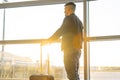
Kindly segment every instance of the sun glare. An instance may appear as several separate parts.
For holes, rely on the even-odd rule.
[[[63,66],[63,52],[62,54],[60,43],[51,43],[53,44],[48,44],[44,46],[43,45],[42,51],[42,55],[43,61],[45,61],[49,59],[50,63],[50,65],[59,66]]]

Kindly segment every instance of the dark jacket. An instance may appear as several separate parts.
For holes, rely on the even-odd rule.
[[[75,14],[71,14],[71,15],[65,17],[61,26],[49,39],[51,41],[53,41],[61,37],[62,37],[62,47],[61,45],[62,50],[71,49],[75,48],[80,49],[82,48],[82,31],[83,27],[82,23],[79,19]]]

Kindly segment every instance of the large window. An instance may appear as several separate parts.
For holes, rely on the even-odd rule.
[[[120,15],[120,9],[119,11],[120,4],[119,6],[120,1],[118,0],[95,0],[97,1],[90,2],[89,9],[90,25],[89,29],[90,27],[90,36],[99,36],[114,35],[119,35],[120,33],[120,29],[119,25],[120,27],[119,20],[120,22],[120,17],[119,13]]]
[[[119,56],[120,56],[119,52],[120,52],[119,48],[120,44],[120,41],[102,41],[104,42],[98,41],[100,42],[90,42],[90,65],[91,75],[91,79],[96,80],[96,79],[99,80],[111,80],[116,79],[114,80],[119,80],[120,76],[119,78],[120,71],[119,73],[120,67]]]
[[[87,27],[86,25],[88,35],[87,37],[88,41],[86,41],[89,45],[85,45],[83,50],[82,48],[82,55],[80,59],[80,79],[84,80],[84,73],[87,74],[84,71],[89,69],[84,69],[85,67],[84,51],[87,52],[88,64],[87,68],[90,68],[90,80],[114,80],[112,79],[119,80],[120,78],[119,76],[120,72],[119,54],[120,50],[119,49],[120,41],[117,36],[117,39],[113,39],[114,37],[112,36],[120,35],[119,20],[120,22],[120,9],[119,11],[120,4],[119,6],[120,1],[118,0],[93,0],[95,1],[90,1],[86,8],[89,8],[87,13],[90,15],[85,17],[87,18],[86,22],[88,22]],[[39,74],[41,73],[46,74],[50,74],[54,75],[57,80],[65,79],[67,80],[65,71],[63,65],[63,54],[60,48],[61,44],[57,42],[43,46],[39,43],[34,44],[34,40],[32,44],[32,42],[28,44],[19,44],[16,42],[11,43],[13,44],[0,45],[0,78],[10,78],[15,79],[17,78],[28,79],[31,74]],[[48,38],[61,26],[64,16],[64,4],[50,5],[32,6],[28,6],[28,8],[26,3],[26,7],[15,7],[16,6],[15,4],[13,8],[0,9],[0,40],[3,40],[3,26],[4,28],[4,40],[9,41],[18,41],[21,43],[23,42],[20,40],[25,40],[44,39]],[[84,15],[85,15],[84,11],[85,7],[82,2],[81,3],[77,3],[76,13],[83,23],[85,23]],[[19,2],[20,0],[8,0],[8,4],[10,2]],[[21,0],[23,1],[29,1],[27,0]],[[0,2],[1,3],[4,1],[2,0]],[[109,40],[106,38],[110,38]],[[7,5],[10,6],[12,5]]]
[[[5,30],[6,35],[5,39],[7,40],[20,39],[36,39],[47,38],[52,35],[54,31],[60,27],[62,20],[64,16],[63,5],[59,5],[59,9],[57,9],[57,7],[53,5],[51,6],[41,6],[29,7],[15,8],[11,8],[6,10],[6,32]],[[58,12],[57,14],[55,13]]]
[[[16,44],[18,43],[12,44],[7,44],[3,46],[4,50],[4,52],[1,51],[1,61],[5,63],[1,64],[3,71],[4,72],[1,72],[0,76],[4,75],[5,76],[0,78],[21,78],[28,79],[31,74],[50,74],[54,75],[55,78],[60,79],[66,79],[66,74],[63,65],[63,54],[61,50],[61,44],[56,42],[57,43],[54,43],[43,46],[39,43],[35,44]],[[6,8],[5,11],[5,37],[4,39],[9,41],[10,40],[23,40],[45,39],[50,37],[61,25],[64,18],[64,4],[60,4],[56,5],[51,5],[26,7],[12,8]],[[83,20],[83,3],[77,3],[76,13],[81,20],[82,22]],[[80,60],[80,68],[81,78],[83,78],[83,53]],[[8,66],[6,70],[6,67],[5,69],[3,68],[7,66]],[[3,15],[0,15],[1,16],[3,17]],[[3,21],[3,19],[0,20]]]
[[[62,5],[57,5],[41,6],[29,7],[15,8],[11,8],[6,10],[6,27],[5,36],[5,40],[22,39],[34,39],[47,38],[53,34],[55,30],[56,30],[61,26],[63,18],[64,18],[64,5],[60,4]],[[79,5],[78,3],[78,7],[76,13],[77,15],[78,13],[78,17],[79,15],[82,21],[83,19],[82,17],[83,13],[82,5]]]
[[[114,80],[119,80],[120,78],[119,76],[120,72],[120,66],[119,59],[120,53],[119,55],[120,50],[119,49],[120,42],[117,38],[115,41],[111,39],[107,40],[107,36],[113,36],[120,35],[120,26],[119,22],[120,18],[120,9],[119,11],[120,4],[119,6],[120,1],[116,0],[95,0],[97,1],[90,2],[89,7],[89,37],[98,37],[95,40],[90,42],[89,50],[90,58],[90,79],[93,80]],[[103,37],[101,36],[106,36],[105,39],[102,40]],[[99,38],[100,36],[101,38],[101,39]]]

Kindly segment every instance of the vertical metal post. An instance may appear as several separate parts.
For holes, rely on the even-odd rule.
[[[5,19],[6,9],[4,7],[3,18],[3,31],[2,40],[6,39],[5,38]],[[2,52],[4,52],[4,43],[2,46]],[[2,0],[5,2],[7,2],[7,0]],[[5,56],[3,55],[2,55],[3,57]]]
[[[87,1],[90,1],[88,0],[84,0],[84,5],[83,3],[84,8],[83,6],[84,10],[84,80],[90,80],[90,75],[89,66],[89,62],[88,49],[87,36],[88,29],[87,31],[88,25],[88,18],[89,20],[88,11],[88,6]]]
[[[42,45],[40,45],[40,72],[42,75]]]
[[[50,61],[49,52],[48,54],[48,63],[47,61],[48,65],[48,74],[50,74]]]
[[[2,40],[6,39],[5,38],[5,10],[4,8],[3,17],[3,31]],[[2,50],[1,61],[2,63],[4,56],[4,44],[2,44]]]
[[[5,17],[6,11],[4,7],[3,16],[3,31],[2,40],[6,39],[5,38]],[[3,69],[3,65],[4,61],[3,63],[4,59],[4,44],[2,44],[2,49],[1,58],[0,62],[1,61],[0,67],[2,68],[0,69]],[[5,2],[8,0],[3,0]],[[1,75],[0,74],[0,76],[1,76]]]

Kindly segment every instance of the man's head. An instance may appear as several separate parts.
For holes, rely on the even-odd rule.
[[[76,4],[72,2],[69,2],[65,4],[65,8],[64,11],[65,9],[64,13],[65,11],[65,16],[69,16],[70,14],[74,13],[76,8]]]

